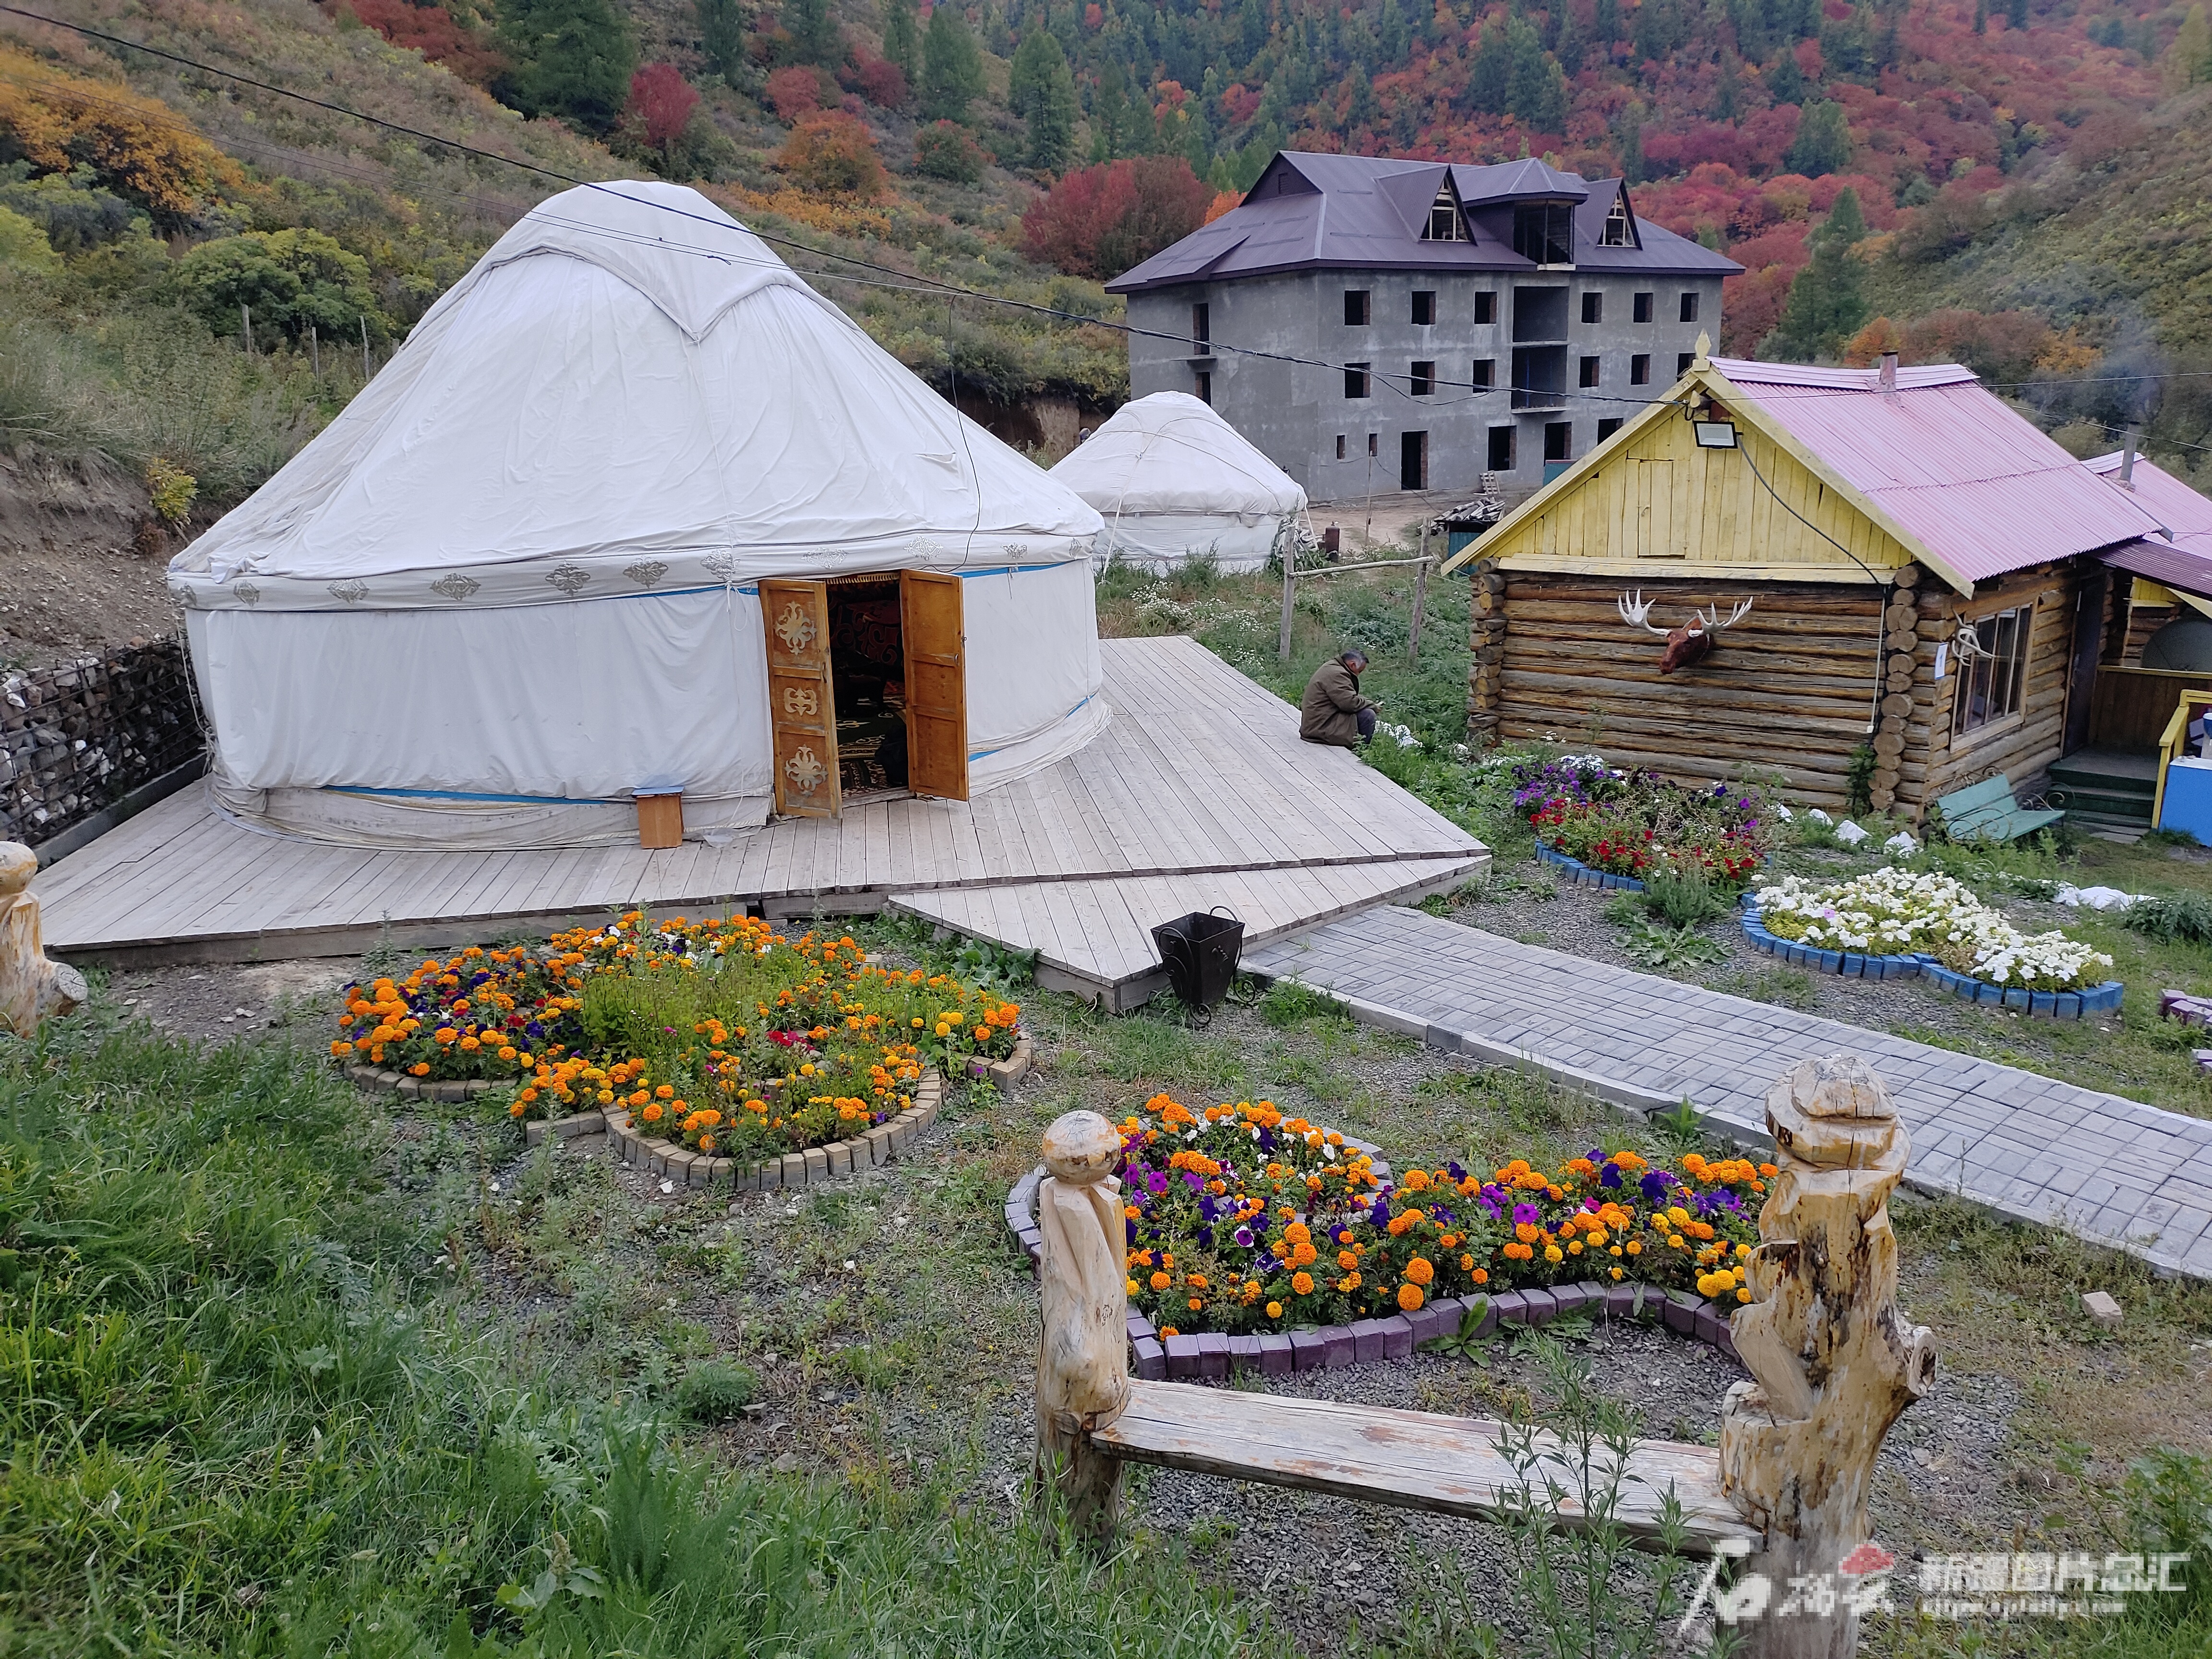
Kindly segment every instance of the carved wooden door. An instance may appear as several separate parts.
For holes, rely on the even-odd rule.
[[[784,815],[835,817],[841,805],[826,585],[820,582],[763,580],[759,586],[766,631],[775,810]]]
[[[914,795],[968,799],[967,732],[965,714],[963,611],[961,578],[908,570],[902,574],[902,621],[905,667],[906,718],[908,734],[908,788]]]

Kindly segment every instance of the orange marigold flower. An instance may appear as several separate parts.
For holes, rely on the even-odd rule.
[[[1300,1296],[1310,1294],[1314,1288],[1314,1281],[1310,1274],[1302,1271],[1293,1273],[1291,1283],[1293,1291]]]
[[[1426,1285],[1433,1280],[1435,1270],[1433,1265],[1424,1257],[1415,1256],[1408,1263],[1405,1270],[1405,1277],[1415,1285]]]
[[[1419,1310],[1424,1303],[1424,1291],[1416,1285],[1408,1283],[1401,1286],[1396,1296],[1397,1305],[1402,1311],[1409,1313]]]

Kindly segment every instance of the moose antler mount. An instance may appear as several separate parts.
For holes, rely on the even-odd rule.
[[[1708,611],[1693,611],[1690,620],[1671,630],[1654,626],[1648,620],[1654,601],[1645,599],[1638,591],[1620,594],[1616,605],[1624,623],[1663,638],[1666,642],[1659,669],[1662,676],[1699,662],[1712,650],[1718,635],[1738,622],[1753,609],[1753,599],[1747,598],[1739,602],[1724,621],[1720,619],[1717,602]]]

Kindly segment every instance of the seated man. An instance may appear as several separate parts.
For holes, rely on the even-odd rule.
[[[1372,738],[1376,725],[1377,702],[1360,695],[1358,676],[1368,664],[1364,653],[1354,648],[1321,665],[1310,680],[1301,701],[1301,737],[1306,741],[1352,748]]]

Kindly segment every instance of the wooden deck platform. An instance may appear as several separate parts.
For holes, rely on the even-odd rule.
[[[968,803],[905,799],[872,801],[834,821],[779,820],[720,847],[434,853],[349,848],[252,829],[219,815],[195,784],[40,872],[36,882],[49,947],[62,958],[123,965],[352,955],[386,938],[403,946],[456,945],[592,920],[634,905],[695,911],[741,905],[778,916],[868,913],[893,902],[960,930],[1040,954],[1050,981],[1123,1007],[1151,993],[1150,924],[1219,902],[1238,912],[1255,940],[1462,879],[1488,860],[1480,843],[1346,751],[1300,743],[1295,711],[1186,638],[1104,641],[1109,729],[1080,753]]]

